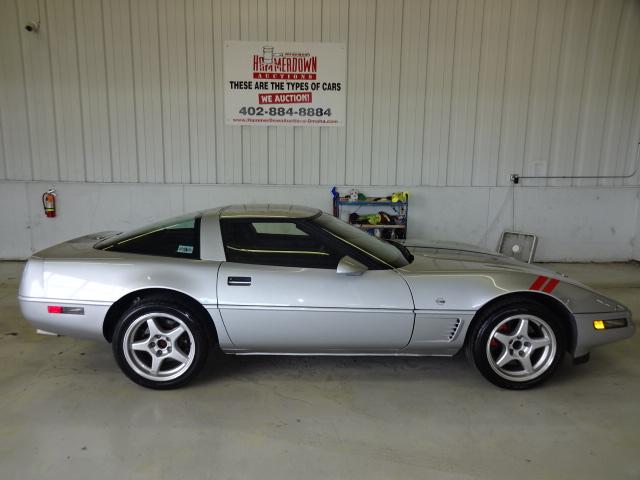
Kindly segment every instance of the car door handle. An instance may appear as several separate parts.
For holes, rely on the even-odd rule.
[[[230,286],[250,286],[251,284],[251,277],[250,277],[229,276],[227,280],[227,284]]]

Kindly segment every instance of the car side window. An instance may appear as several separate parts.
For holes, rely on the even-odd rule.
[[[97,244],[95,248],[119,252],[168,257],[200,259],[200,243],[199,239],[200,217],[192,218],[181,217],[162,223],[154,224],[128,233],[115,236]]]
[[[304,226],[300,225],[293,221],[268,221],[244,219],[240,220],[221,220],[221,229],[227,261],[238,263],[293,267],[310,268],[336,269],[342,254],[322,239],[304,230]]]

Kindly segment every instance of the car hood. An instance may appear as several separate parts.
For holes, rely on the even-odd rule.
[[[584,286],[580,283],[569,279],[564,275],[539,265],[526,263],[484,248],[462,243],[446,242],[430,242],[415,240],[405,240],[404,244],[414,255],[414,261],[401,269],[408,273],[451,272],[467,272],[508,271],[541,275],[560,279],[577,285]]]
[[[414,255],[413,262],[397,270],[406,279],[413,293],[417,309],[433,309],[444,308],[433,302],[436,297],[447,298],[446,309],[466,310],[478,308],[491,298],[512,291],[531,290],[534,281],[540,276],[560,280],[552,290],[553,295],[571,308],[574,313],[612,312],[627,309],[614,300],[605,297],[590,287],[565,275],[536,264],[529,264],[482,248],[461,244],[414,241],[405,241],[405,245]]]

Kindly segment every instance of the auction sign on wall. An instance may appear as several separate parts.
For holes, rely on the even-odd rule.
[[[343,126],[345,119],[345,93],[346,47],[342,44],[286,42],[260,42],[226,41],[224,52],[225,106],[226,123],[232,125],[297,126]]]

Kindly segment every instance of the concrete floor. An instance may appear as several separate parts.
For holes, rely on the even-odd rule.
[[[178,391],[160,392],[140,388],[121,374],[112,358],[110,345],[64,338],[38,336],[21,318],[15,299],[22,263],[2,262],[0,270],[0,479],[62,478],[190,478],[241,479],[245,478],[490,479],[570,479],[575,478],[640,479],[640,336],[595,351],[589,364],[573,368],[568,362],[544,387],[524,392],[501,391],[484,380],[461,358],[307,358],[231,357],[212,367],[191,386]],[[640,266],[636,264],[552,265],[631,307],[640,319]]]

